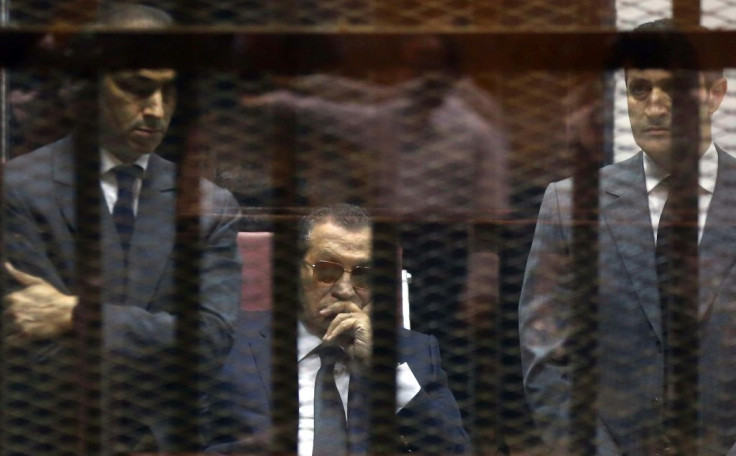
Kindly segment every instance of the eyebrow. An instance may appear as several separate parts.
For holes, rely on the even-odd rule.
[[[675,79],[674,76],[670,76],[654,79],[639,76],[635,76],[631,77],[628,78],[629,82],[644,81],[653,84],[657,85],[656,84],[664,82],[671,81]]]

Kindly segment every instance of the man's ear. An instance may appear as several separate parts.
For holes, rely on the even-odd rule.
[[[725,96],[727,89],[727,80],[724,78],[719,78],[710,85],[708,96],[708,107],[710,115],[714,114],[719,108]]]

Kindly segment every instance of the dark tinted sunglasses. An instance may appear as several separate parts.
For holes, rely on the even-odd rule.
[[[366,266],[356,266],[352,268],[345,268],[342,264],[328,261],[318,261],[314,264],[310,264],[305,261],[305,264],[309,266],[313,269],[313,277],[318,281],[327,284],[333,284],[341,278],[344,272],[349,273],[353,286],[360,288],[368,288],[370,284],[370,267]]]

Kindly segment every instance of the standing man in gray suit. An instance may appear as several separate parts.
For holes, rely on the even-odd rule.
[[[101,384],[103,410],[101,428],[103,454],[181,450],[180,440],[192,441],[190,436],[175,435],[177,392],[184,387],[177,378],[175,347],[181,304],[177,302],[174,256],[177,213],[181,213],[182,188],[177,183],[177,165],[154,154],[169,127],[176,102],[175,71],[167,68],[122,70],[101,75],[99,85],[99,196],[101,264],[102,379],[84,378],[77,368],[84,354],[77,349],[80,314],[76,269],[75,234],[83,222],[75,212],[75,186],[74,176],[75,134],[6,163],[3,169],[4,189],[3,207],[5,267],[10,284],[3,292],[4,317],[3,334],[3,449],[12,454],[79,454],[79,429],[75,424],[80,402],[79,386]],[[240,268],[236,246],[238,205],[230,193],[201,178],[196,188],[201,256],[190,260],[197,262],[199,275],[192,277],[199,289],[196,329],[201,352],[213,372],[227,355],[232,343],[232,328],[239,304]],[[171,25],[171,17],[159,10],[133,4],[103,6],[97,22],[103,26],[126,28],[159,28]]]
[[[655,252],[668,193],[668,178],[672,169],[671,151],[676,138],[672,110],[676,76],[670,63],[679,61],[684,49],[675,49],[665,36],[649,55],[633,48],[635,64],[625,66],[628,109],[634,139],[642,150],[631,158],[600,170],[599,211],[599,247],[597,353],[596,447],[598,455],[638,455],[673,454],[664,432],[663,416],[667,402],[663,322]],[[700,128],[699,143],[692,141],[693,152],[699,155],[698,202],[698,258],[699,262],[698,327],[700,346],[698,361],[698,455],[736,454],[736,338],[733,333],[736,326],[736,230],[736,160],[712,142],[711,119],[723,100],[727,86],[721,71],[697,71]],[[534,418],[544,440],[554,455],[576,453],[570,442],[570,369],[568,358],[572,293],[572,183],[570,179],[550,184],[545,193],[526,270],[519,309],[524,387]],[[671,20],[660,20],[637,27],[638,32],[675,31]]]

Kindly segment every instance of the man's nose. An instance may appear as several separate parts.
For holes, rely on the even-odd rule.
[[[669,96],[665,91],[658,87],[654,87],[649,98],[645,111],[646,115],[650,117],[658,117],[666,114],[669,112],[671,104],[671,100]]]
[[[355,295],[355,291],[354,286],[352,282],[350,273],[344,271],[339,280],[333,284],[332,290],[332,294],[339,299],[346,300],[353,297]]]
[[[150,117],[163,118],[164,114],[164,100],[162,92],[159,88],[143,101],[143,109],[142,109],[144,116]]]

